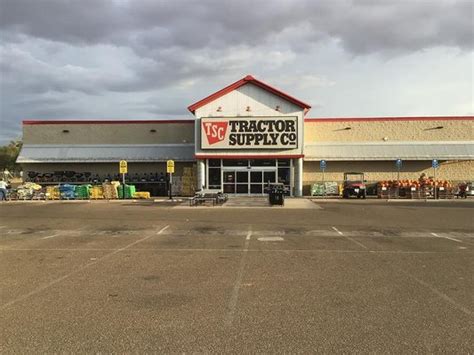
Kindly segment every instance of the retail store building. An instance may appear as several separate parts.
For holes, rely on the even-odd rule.
[[[193,168],[196,189],[219,189],[231,194],[262,194],[264,186],[269,182],[281,182],[288,186],[293,196],[308,195],[310,185],[321,180],[320,161],[326,160],[325,181],[342,181],[344,171],[364,171],[367,180],[373,182],[396,178],[395,160],[402,159],[401,179],[417,179],[422,172],[432,176],[431,160],[436,158],[441,164],[437,174],[439,178],[455,181],[474,180],[474,117],[390,117],[368,118],[306,118],[311,106],[251,76],[248,76],[187,107],[194,116],[193,120],[99,121],[23,121],[23,147],[17,162],[22,164],[26,178],[31,171],[53,183],[60,172],[88,173],[101,179],[113,179],[118,172],[118,161],[127,160],[129,164],[128,181],[155,188],[154,194],[160,194],[159,185],[166,168],[166,161],[171,159],[176,161],[176,177],[180,177],[187,168]]]

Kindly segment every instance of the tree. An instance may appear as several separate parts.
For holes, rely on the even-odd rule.
[[[12,141],[7,145],[0,147],[0,171],[4,171],[6,169],[10,171],[15,171],[19,170],[19,165],[15,163],[20,152],[22,145],[22,140],[15,140],[17,141]]]

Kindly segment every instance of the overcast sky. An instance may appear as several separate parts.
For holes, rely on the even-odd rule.
[[[186,106],[249,74],[313,105],[307,117],[450,115],[474,115],[473,98],[473,1],[438,0],[360,1],[330,0],[287,0],[193,1],[167,0],[0,0],[0,143],[20,137],[22,119],[135,119],[192,118]]]

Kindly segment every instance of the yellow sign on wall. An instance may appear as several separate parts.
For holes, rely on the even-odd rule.
[[[167,173],[174,173],[175,166],[175,162],[172,160],[168,160],[167,163]]]
[[[128,172],[128,168],[127,161],[123,160],[121,160],[119,166],[120,175],[121,174],[126,174]]]

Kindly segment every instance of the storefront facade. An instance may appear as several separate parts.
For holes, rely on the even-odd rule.
[[[189,111],[195,115],[195,153],[198,171],[198,188],[221,188],[228,193],[245,194],[262,194],[264,184],[279,182],[285,184],[292,195],[302,196],[303,179],[304,116],[311,106],[250,76],[248,76],[188,107]]]
[[[26,176],[39,176],[39,183],[46,181],[50,183],[65,182],[68,178],[55,178],[56,174],[97,176],[99,180],[114,179],[118,173],[118,162],[126,159],[129,163],[128,182],[142,184],[144,190],[164,191],[162,177],[166,172],[166,161],[170,159],[176,162],[175,191],[180,191],[180,184],[187,185],[182,194],[204,189],[218,189],[230,194],[261,195],[268,183],[282,182],[293,196],[308,195],[311,184],[322,180],[321,161],[326,160],[325,181],[341,182],[344,171],[363,171],[369,183],[396,178],[395,160],[401,159],[403,164],[400,174],[401,179],[416,179],[422,173],[432,176],[431,159],[437,159],[440,163],[437,176],[442,179],[457,181],[474,181],[474,117],[389,117],[367,118],[306,118],[309,105],[252,77],[248,76],[187,107],[195,118],[186,120],[74,121],[23,121],[23,147],[17,161],[23,166]]]

